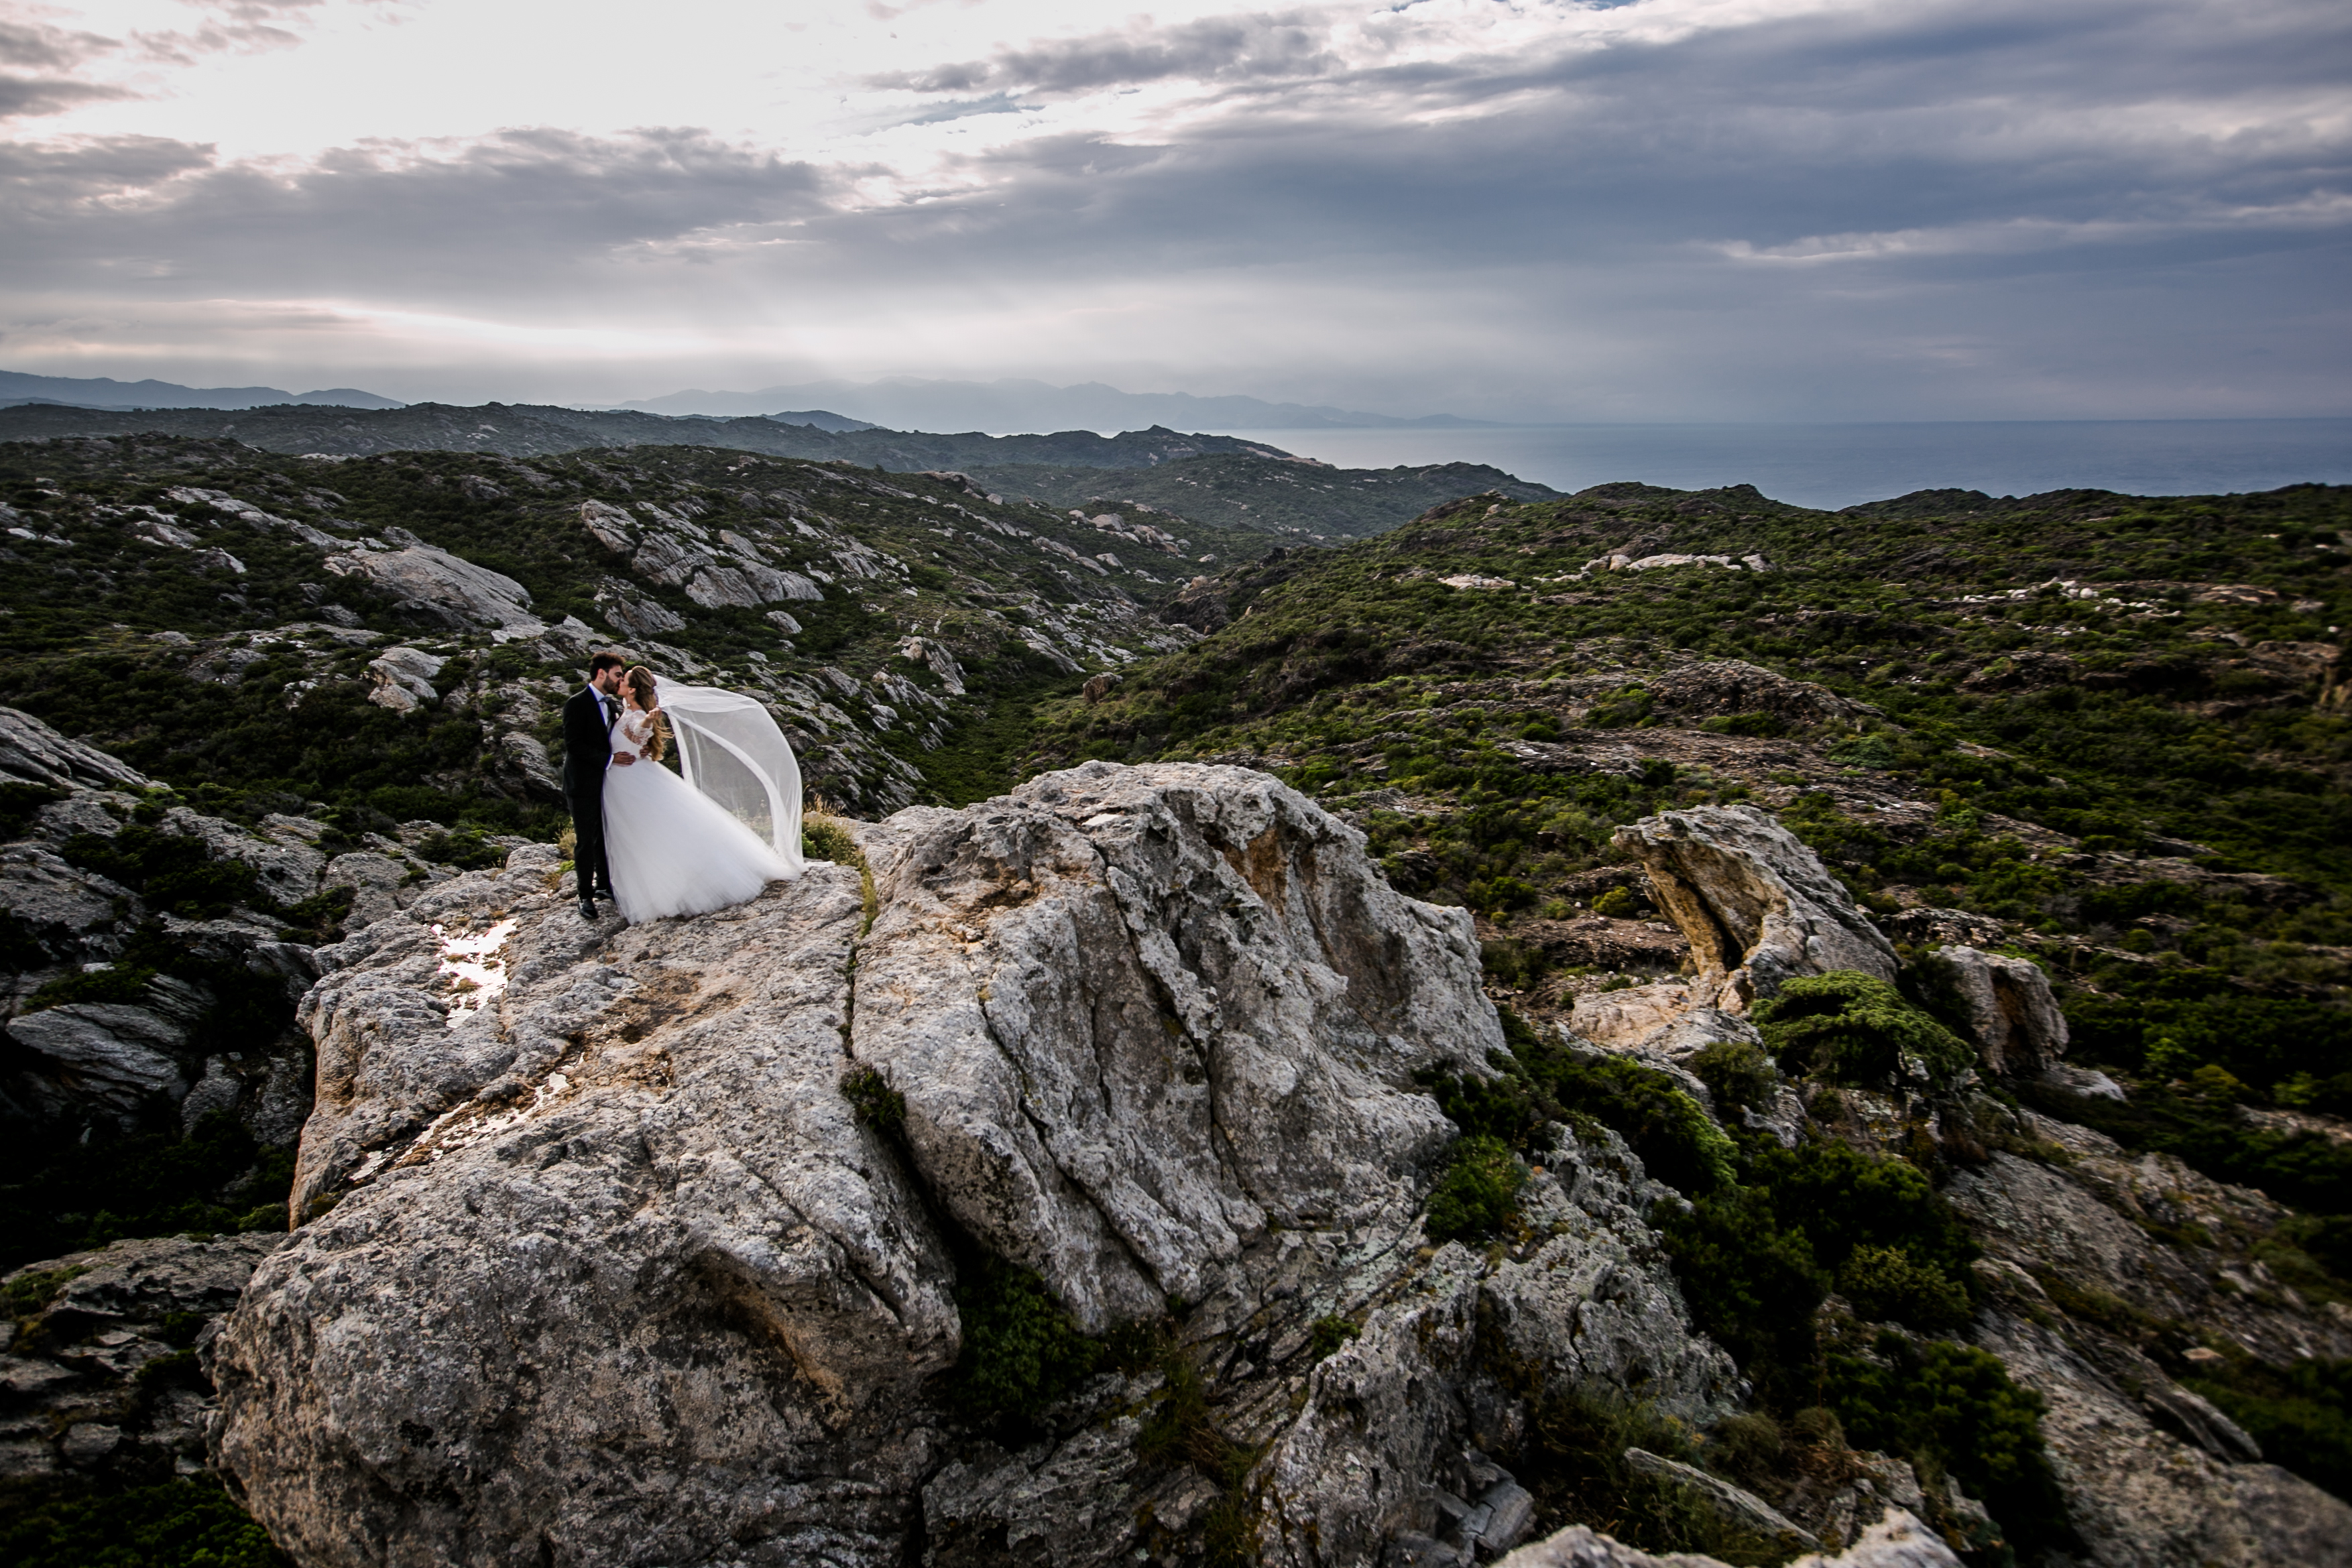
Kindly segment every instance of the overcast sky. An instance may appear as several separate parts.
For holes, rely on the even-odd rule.
[[[401,398],[594,402],[833,378],[1013,376],[1508,419],[1619,421],[2352,414],[2352,6],[2340,0],[1339,0],[1253,9],[1217,0],[0,0],[0,368],[53,374],[366,388]]]

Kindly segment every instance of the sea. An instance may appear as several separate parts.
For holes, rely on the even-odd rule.
[[[1232,430],[1224,432],[1351,469],[1458,462],[1487,465],[1569,493],[1600,483],[1630,480],[1685,490],[1748,484],[1781,502],[1827,510],[1937,488],[1975,489],[2000,497],[2082,487],[2153,496],[2256,492],[2298,483],[2352,484],[2352,418],[1738,424],[1589,424],[1426,429]]]

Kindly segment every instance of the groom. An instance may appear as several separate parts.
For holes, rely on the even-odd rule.
[[[587,685],[567,701],[562,714],[565,752],[562,782],[575,830],[574,861],[582,916],[592,922],[597,919],[594,901],[600,891],[608,903],[614,901],[604,837],[603,790],[607,766],[633,764],[635,758],[627,752],[614,755],[609,735],[621,712],[619,692],[625,663],[620,654],[605,652],[593,657]]]

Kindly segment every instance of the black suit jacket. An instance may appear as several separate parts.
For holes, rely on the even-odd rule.
[[[612,749],[610,732],[595,692],[584,687],[569,699],[562,711],[563,752],[562,780],[567,804],[576,806],[591,800],[599,800]]]

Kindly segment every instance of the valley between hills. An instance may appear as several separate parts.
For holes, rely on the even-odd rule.
[[[1930,491],[1826,514],[1759,495],[1612,483],[1567,497],[1487,469],[1330,471],[1239,440],[1154,432],[1013,439],[644,419],[647,436],[425,407],[191,412],[98,430],[88,410],[0,409],[0,635],[16,675],[0,724],[10,977],[0,1168],[0,1542],[21,1563],[370,1563],[389,1533],[423,1562],[1292,1563],[1653,1561],[2189,1564],[2352,1561],[2352,488],[2194,497]],[[812,875],[731,915],[595,933],[563,906],[557,708],[605,645],[680,678],[759,693],[791,737],[809,782]],[[1578,1559],[1554,1535],[1580,1525],[1624,1544]]]

